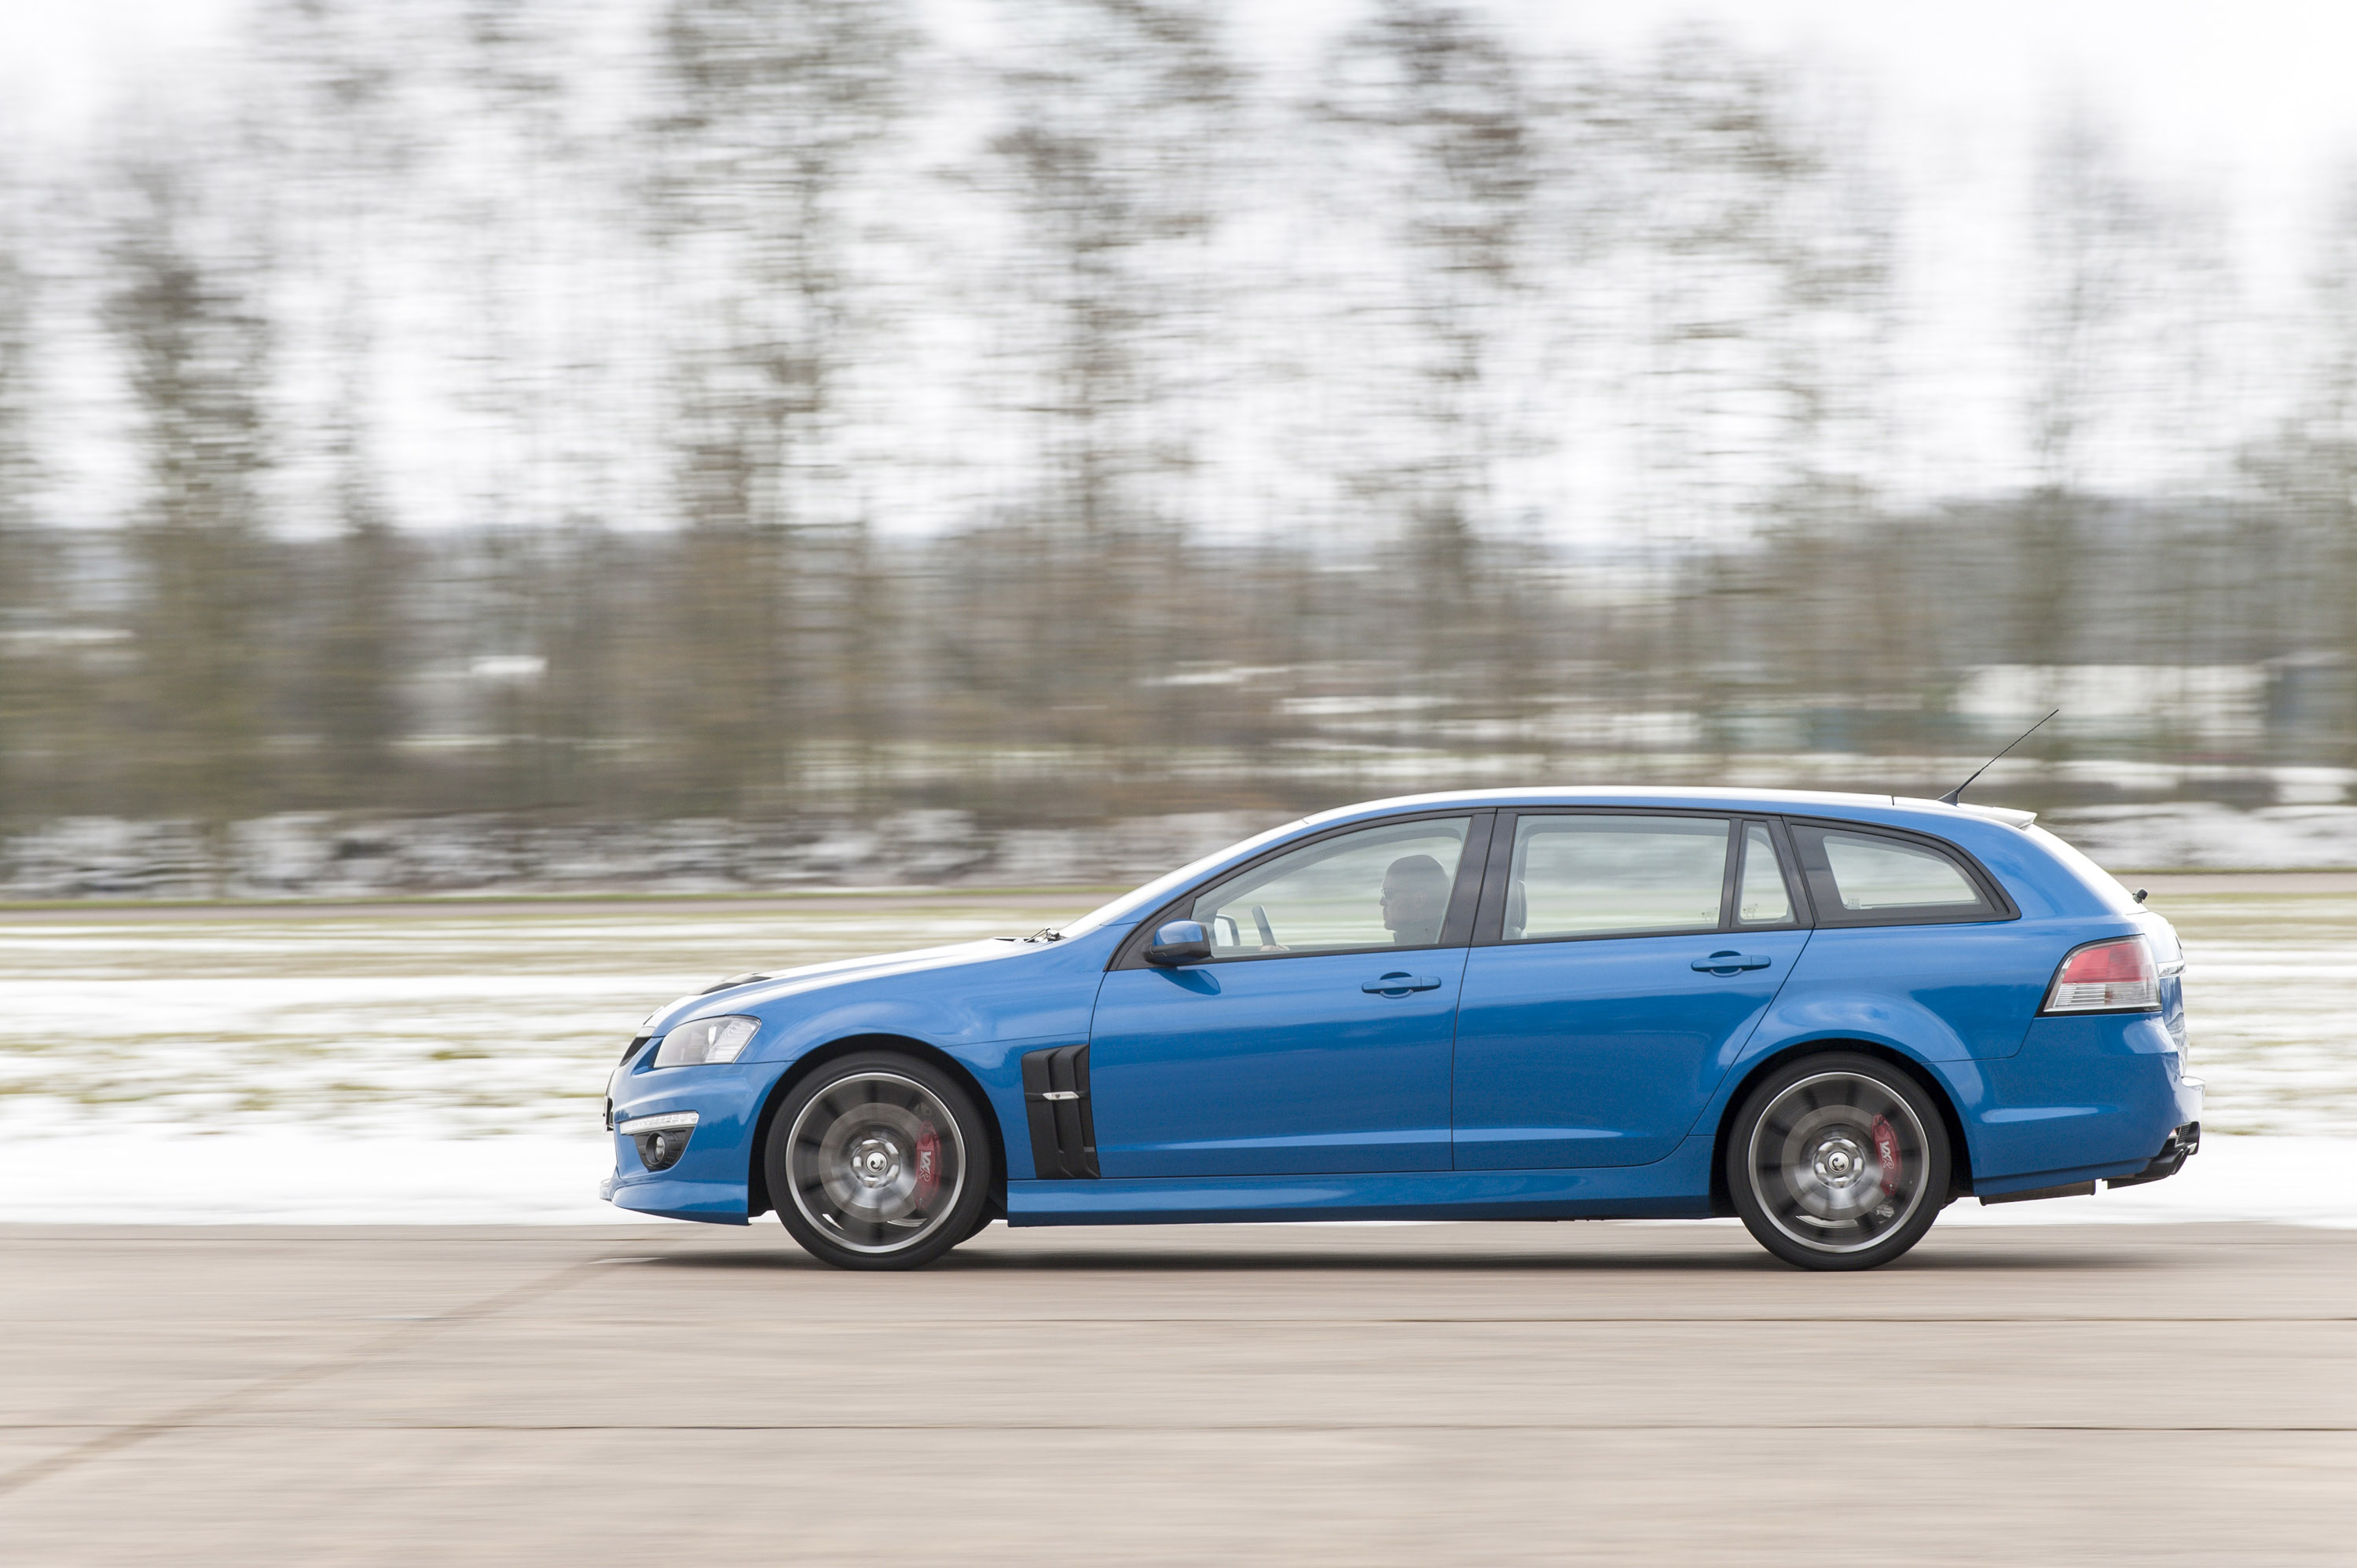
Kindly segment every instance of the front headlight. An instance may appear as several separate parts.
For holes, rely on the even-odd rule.
[[[680,1066],[734,1062],[759,1029],[759,1020],[748,1015],[724,1015],[695,1019],[675,1026],[662,1037],[651,1066],[658,1069]]]

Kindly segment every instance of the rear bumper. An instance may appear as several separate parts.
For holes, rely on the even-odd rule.
[[[2190,1155],[2198,1151],[2200,1140],[2199,1122],[2173,1130],[2158,1154],[2136,1175],[2104,1179],[2100,1185],[2114,1189],[2163,1179],[2177,1173]],[[2096,1179],[2085,1179],[2026,1189],[1982,1191],[1980,1200],[1984,1206],[2068,1197],[2092,1196],[2099,1186]]]
[[[2122,1185],[2174,1174],[2191,1147],[2178,1140],[2179,1129],[2199,1126],[2204,1086],[2183,1074],[2183,1058],[2158,1014],[2041,1017],[2033,1023],[2018,1055],[2002,1059],[1933,1064],[1946,1079],[1964,1125],[1975,1195],[1995,1196],[2097,1180]]]
[[[2128,1177],[2110,1179],[2106,1185],[2113,1188],[2140,1185],[2164,1179],[2178,1173],[2189,1158],[2200,1150],[2201,1124],[2195,1121],[2173,1130],[2158,1153],[2141,1172]]]

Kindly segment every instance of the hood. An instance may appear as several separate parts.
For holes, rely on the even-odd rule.
[[[677,999],[649,1016],[639,1031],[643,1036],[659,1034],[691,1017],[741,1012],[791,996],[851,982],[1032,956],[1043,951],[1042,946],[1011,939],[992,938],[919,950],[828,961],[740,977],[702,992]]]

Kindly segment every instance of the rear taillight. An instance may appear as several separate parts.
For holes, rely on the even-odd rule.
[[[2042,1012],[2048,1014],[2158,1010],[2159,1004],[2158,973],[2150,948],[2141,936],[2099,941],[2072,950],[2062,961],[2049,990]]]

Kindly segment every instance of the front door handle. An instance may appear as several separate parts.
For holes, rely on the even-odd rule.
[[[1720,951],[1693,961],[1691,968],[1697,972],[1707,972],[1721,975],[1730,975],[1745,971],[1767,968],[1774,961],[1771,956],[1749,955],[1730,950]]]
[[[1361,988],[1364,993],[1394,996],[1401,996],[1415,992],[1435,989],[1442,985],[1439,978],[1416,976],[1402,972],[1395,972],[1364,983]]]

